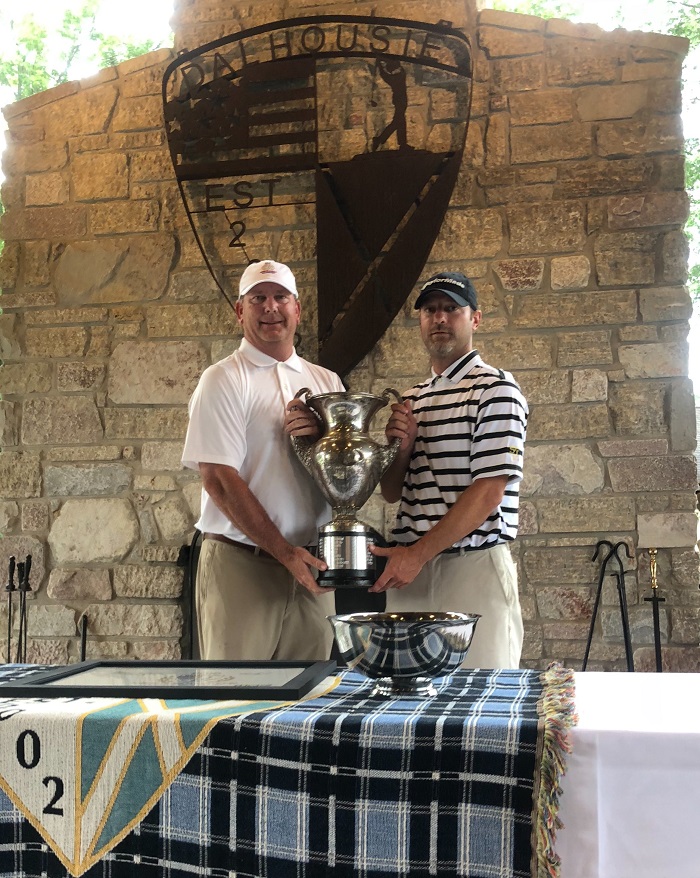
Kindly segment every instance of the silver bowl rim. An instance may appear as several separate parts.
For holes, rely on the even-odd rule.
[[[409,611],[405,612],[361,612],[345,614],[334,614],[326,617],[331,622],[338,621],[350,625],[372,625],[376,627],[392,628],[402,625],[423,625],[430,623],[445,625],[460,625],[477,621],[481,618],[481,614],[473,613],[445,612],[419,611]]]

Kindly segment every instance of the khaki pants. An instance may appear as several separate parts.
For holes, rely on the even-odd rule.
[[[519,666],[523,640],[523,625],[517,586],[517,574],[508,545],[498,544],[490,548],[460,553],[444,553],[428,562],[414,581],[403,589],[391,589],[387,591],[387,612],[414,611],[429,611],[475,613],[481,614],[464,666],[468,668],[515,668]]]
[[[296,582],[288,571],[276,561],[221,542],[205,539],[202,544],[197,572],[196,595],[198,632],[201,657],[207,660],[255,661],[276,660],[284,661],[323,660],[329,658],[333,637],[331,626],[325,617],[334,613],[333,593],[316,597]]]

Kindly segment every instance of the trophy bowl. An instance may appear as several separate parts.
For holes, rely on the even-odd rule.
[[[459,668],[467,655],[480,614],[426,612],[392,613],[369,612],[329,616],[341,657],[349,669],[356,671],[377,682],[371,694],[386,697],[401,695],[436,695],[436,690],[432,682],[433,678],[451,673]]]

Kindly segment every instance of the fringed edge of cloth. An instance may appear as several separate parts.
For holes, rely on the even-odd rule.
[[[555,851],[556,831],[563,826],[558,816],[561,787],[560,781],[566,770],[566,754],[571,752],[571,745],[566,732],[579,721],[575,709],[574,671],[556,662],[549,665],[540,678],[543,685],[543,693],[537,707],[543,729],[541,737],[541,754],[539,778],[535,792],[536,811],[533,829],[536,836],[533,840],[536,853],[536,863],[532,873],[538,878],[560,878],[560,859]]]

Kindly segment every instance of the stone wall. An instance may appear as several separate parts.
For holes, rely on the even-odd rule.
[[[440,15],[472,35],[476,64],[472,118],[462,171],[425,276],[442,267],[464,270],[475,279],[485,317],[476,341],[485,359],[516,373],[531,404],[520,538],[515,546],[527,629],[525,663],[538,668],[554,658],[580,667],[599,567],[591,559],[597,539],[625,540],[635,556],[626,583],[637,667],[652,667],[648,558],[639,546],[657,545],[666,663],[669,669],[700,670],[700,597],[695,546],[695,411],[687,367],[687,334],[691,305],[685,286],[687,251],[682,229],[687,213],[680,114],[680,70],[687,43],[674,37],[617,31],[486,10],[456,0],[440,3]],[[32,660],[61,662],[77,658],[79,614],[88,613],[90,656],[169,657],[180,655],[182,570],[175,565],[180,545],[189,540],[197,513],[199,481],[178,466],[188,398],[203,368],[238,346],[237,323],[203,265],[180,202],[163,134],[160,81],[173,52],[162,50],[22,101],[4,110],[10,128],[4,168],[2,235],[7,242],[0,265],[2,370],[0,500],[3,558],[33,554],[30,651]],[[296,2],[239,3],[234,11],[222,0],[180,0],[175,17],[176,49],[192,48],[218,36],[291,15],[346,12],[435,20],[434,4],[417,0],[377,4]],[[405,388],[428,371],[410,301],[377,347],[350,376],[355,389]],[[313,220],[270,210],[250,230],[274,258],[291,262],[307,289],[315,274]],[[616,590],[611,579],[606,583],[590,668],[623,669],[624,660]],[[386,529],[394,513],[375,496],[363,516]],[[6,632],[5,605],[0,608],[0,637]],[[313,342],[307,335],[302,349],[313,356]]]

